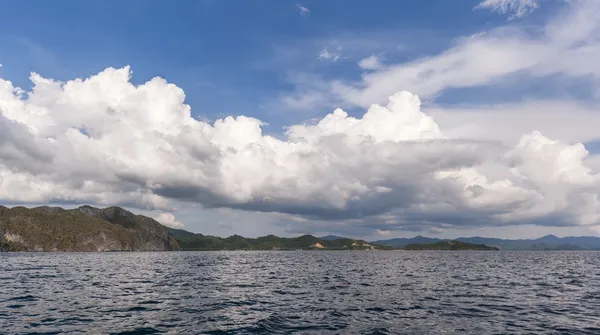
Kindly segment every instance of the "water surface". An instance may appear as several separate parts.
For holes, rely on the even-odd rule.
[[[0,253],[0,334],[70,334],[93,333],[131,334],[252,334],[256,333],[345,334],[600,334],[600,252],[441,252],[375,251],[371,252],[333,251],[276,252],[168,252],[144,253]]]

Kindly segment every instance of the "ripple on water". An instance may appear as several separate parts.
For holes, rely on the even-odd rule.
[[[114,332],[110,334],[114,335],[140,335],[153,334],[157,334],[161,333],[161,331],[155,328],[149,327],[140,327],[142,328],[138,328],[131,330],[119,332]]]
[[[22,302],[36,301],[37,299],[37,298],[31,295],[26,295],[22,296],[18,296],[9,298],[5,301],[24,301]]]
[[[311,252],[189,252],[155,253],[0,254],[0,333],[15,334],[103,333],[112,334],[202,333],[206,334],[305,333],[364,334],[431,333],[510,334],[532,333],[539,334],[600,334],[600,276],[596,275],[600,266],[600,253],[475,252],[429,253],[370,252],[360,253],[315,251]]]

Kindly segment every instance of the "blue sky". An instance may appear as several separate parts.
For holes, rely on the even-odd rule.
[[[358,78],[362,71],[355,65],[360,59],[372,55],[379,55],[390,63],[404,62],[442,52],[453,45],[458,39],[506,24],[506,17],[489,11],[473,9],[479,1],[379,1],[374,5],[367,2],[329,1],[180,1],[170,6],[163,1],[114,1],[92,2],[71,1],[47,2],[7,1],[0,17],[0,46],[2,51],[3,75],[22,87],[30,86],[28,78],[30,72],[61,80],[90,76],[108,67],[132,66],[134,74],[133,82],[142,83],[155,76],[164,77],[184,89],[196,115],[212,119],[232,114],[232,110],[241,110],[244,114],[272,120],[272,113],[289,114],[267,107],[271,97],[294,88],[289,81],[290,69],[318,72],[320,76],[342,79]],[[535,97],[559,90],[547,81],[528,82],[528,90],[518,95],[509,87],[488,86],[446,90],[437,101],[448,104],[474,101],[499,102],[508,99],[517,100],[523,97]],[[562,94],[589,96],[589,86],[578,81],[561,86]],[[526,24],[531,25],[561,5],[552,2],[530,16]],[[341,58],[333,63],[317,58],[322,49],[341,54]],[[277,115],[289,122],[297,122],[306,116]],[[310,112],[323,114],[336,107],[333,103],[324,110]],[[299,6],[309,9],[309,13],[302,15]]]
[[[566,147],[557,151],[539,153],[537,164],[555,156],[558,171],[577,171],[587,178],[600,164],[600,108],[600,67],[594,59],[600,59],[599,30],[594,18],[600,10],[593,0],[484,0],[375,1],[241,1],[107,1],[5,1],[0,16],[0,77],[29,92],[35,85],[29,78],[31,72],[63,82],[97,75],[109,67],[119,69],[130,65],[133,84],[142,86],[154,77],[161,77],[184,91],[193,118],[213,124],[217,119],[242,115],[262,120],[262,133],[287,142],[289,126],[315,124],[338,107],[359,120],[371,104],[385,105],[392,94],[405,89],[419,96],[423,113],[432,116],[446,138],[494,143],[513,148],[525,135],[537,131]],[[279,198],[273,206],[259,206],[252,202],[235,203],[233,193],[187,198],[179,196],[169,198],[152,187],[143,190],[171,201],[170,213],[189,230],[224,235],[240,232],[245,235],[315,233],[337,233],[363,237],[400,236],[419,234],[527,236],[551,232],[561,236],[573,232],[592,234],[589,207],[570,204],[558,213],[545,213],[541,218],[497,223],[489,227],[472,218],[481,214],[481,207],[470,214],[447,213],[439,214],[449,222],[434,222],[420,216],[416,227],[408,208],[392,206],[372,217],[353,218],[364,210],[338,211],[305,203],[291,205]],[[490,168],[508,154],[491,161],[473,158],[489,182],[510,175],[511,182],[540,193],[538,199],[555,199],[547,189],[554,181],[527,180],[508,166]],[[156,216],[161,209],[124,199],[124,205]],[[19,117],[17,111],[4,111],[6,118],[37,128],[41,122]],[[570,154],[580,142],[589,153],[572,162],[559,161]],[[287,192],[270,194],[263,186],[252,188],[253,198],[268,193],[267,200]],[[3,198],[0,184],[0,201],[35,203],[37,198]],[[83,118],[77,129],[94,129],[92,122],[106,122]],[[94,196],[83,196],[67,203],[88,203]],[[301,181],[303,177],[297,167],[286,170]],[[574,185],[560,185],[562,193],[575,192]],[[139,185],[169,184],[152,178]],[[48,195],[47,201],[60,203],[64,196]],[[506,209],[486,213],[494,221]],[[170,101],[156,92],[155,103]],[[27,171],[29,178],[38,178],[39,172]],[[112,101],[98,92],[98,100]],[[156,109],[156,116],[171,112]],[[69,123],[56,117],[54,124]],[[43,105],[50,111],[58,104]],[[332,176],[347,172],[333,171]],[[101,182],[90,177],[86,181]]]
[[[350,80],[359,78],[363,71],[356,64],[361,59],[375,54],[388,63],[406,62],[440,53],[456,44],[457,40],[506,24],[506,16],[485,10],[473,9],[479,1],[379,1],[374,5],[367,2],[329,1],[182,1],[169,5],[162,1],[114,1],[92,2],[71,1],[49,2],[7,1],[0,17],[0,46],[3,77],[24,88],[31,87],[28,77],[31,71],[46,77],[65,80],[93,75],[108,67],[131,66],[134,74],[132,82],[140,84],[156,76],[163,77],[182,88],[195,116],[209,120],[240,114],[256,117],[269,123],[265,131],[276,134],[285,126],[323,115],[341,105],[333,101],[300,108],[278,105],[277,97],[297,90],[294,77],[318,74],[321,79]],[[435,100],[437,104],[498,103],[533,98],[564,96],[587,100],[593,93],[590,83],[584,78],[562,81],[559,74],[555,80],[535,79],[523,84],[516,75],[512,83],[461,88],[449,88],[439,93]],[[551,1],[529,16],[525,22],[511,22],[511,25],[532,26],[564,5]],[[317,58],[322,50],[341,55],[337,62]],[[352,115],[361,115],[362,109],[345,105]],[[299,6],[309,9],[303,16]]]
[[[241,112],[261,119],[268,118],[274,132],[283,125],[304,120],[307,114],[267,107],[271,98],[294,88],[286,78],[290,68],[314,71],[337,78],[356,78],[361,72],[356,63],[359,59],[379,53],[392,63],[444,51],[457,38],[478,32],[481,28],[505,23],[505,18],[486,11],[473,11],[477,1],[378,1],[376,7],[368,2],[328,1],[179,1],[175,4],[167,4],[163,1],[112,1],[92,2],[70,1],[51,2],[7,1],[0,16],[0,46],[2,53],[3,75],[22,87],[32,86],[28,80],[29,72],[36,72],[47,77],[63,80],[89,76],[109,67],[131,66],[134,73],[133,82],[142,83],[155,76],[165,77],[185,90],[188,102],[197,116],[212,119]],[[455,102],[472,98],[469,92],[456,91],[440,98],[445,102]],[[333,53],[339,48],[343,58],[335,62],[316,58],[327,47]],[[336,105],[310,112],[310,117],[327,113]],[[309,15],[301,15],[298,5],[311,9]]]

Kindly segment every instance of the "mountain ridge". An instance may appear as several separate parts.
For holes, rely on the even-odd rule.
[[[320,236],[319,238],[323,240],[334,240],[343,239],[346,237],[343,237],[335,235],[327,235],[325,236]]]
[[[170,233],[175,236],[182,250],[286,250],[319,250],[323,249],[328,250],[368,250],[387,249],[384,247],[372,244],[362,240],[353,239],[340,237],[339,239],[325,239],[307,234],[297,237],[280,237],[273,235],[269,235],[253,238],[244,237],[236,234],[228,237],[221,237],[192,233],[179,229],[170,229]]]
[[[254,238],[247,238],[236,234],[225,238],[194,233],[181,229],[176,229],[164,226],[152,218],[136,214],[117,206],[98,208],[86,205],[71,209],[65,209],[58,207],[42,206],[30,208],[16,206],[11,208],[0,206],[0,251],[77,251],[81,252],[100,251],[159,251],[182,250],[268,250],[313,249],[344,250],[373,250],[385,248],[361,240],[345,238],[330,240],[323,240],[310,234],[292,238],[270,235]]]
[[[86,205],[71,209],[65,209],[58,207],[42,206],[31,208],[17,206],[10,208],[0,205],[0,251],[158,251],[181,250],[285,250],[308,249],[353,250],[402,249],[409,245],[420,245],[451,241],[450,239],[433,238],[419,235],[411,238],[396,238],[384,240],[368,241],[333,235],[318,237],[311,235],[304,235],[297,237],[281,237],[270,235],[253,238],[244,237],[236,234],[228,237],[212,236],[164,226],[152,218],[136,214],[117,206],[98,208]],[[535,239],[506,239],[482,237],[463,237],[452,240],[475,245],[482,245],[503,250],[600,250],[600,237],[582,236],[558,237],[551,234]]]

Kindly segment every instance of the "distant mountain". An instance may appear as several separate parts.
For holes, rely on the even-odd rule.
[[[132,213],[119,207],[110,207],[102,209],[86,206],[70,210],[54,207],[39,207],[30,209],[23,207],[6,208],[0,205],[0,250],[5,251],[150,251],[179,250],[179,244],[167,233],[167,228],[153,219]]]
[[[560,238],[553,235],[548,235],[537,239],[520,239],[516,240],[478,237],[464,238],[460,238],[456,240],[471,243],[479,243],[497,247],[504,250],[600,250],[600,238],[596,237],[568,237]]]
[[[320,237],[319,238],[319,239],[324,240],[330,241],[335,240],[344,239],[344,237],[342,237],[334,235],[328,235]]]
[[[565,237],[561,238],[553,235],[549,235],[536,239],[507,239],[476,237],[462,237],[454,240],[474,244],[481,244],[496,247],[502,250],[600,250],[600,238],[588,236],[578,237]],[[400,238],[385,240],[374,241],[371,243],[394,248],[402,248],[410,244],[424,244],[445,241],[441,239],[418,236],[413,238]]]
[[[416,244],[410,244],[402,248],[405,250],[500,250],[496,247],[492,247],[481,244],[474,244],[452,240],[445,241],[441,241],[432,243]]]

